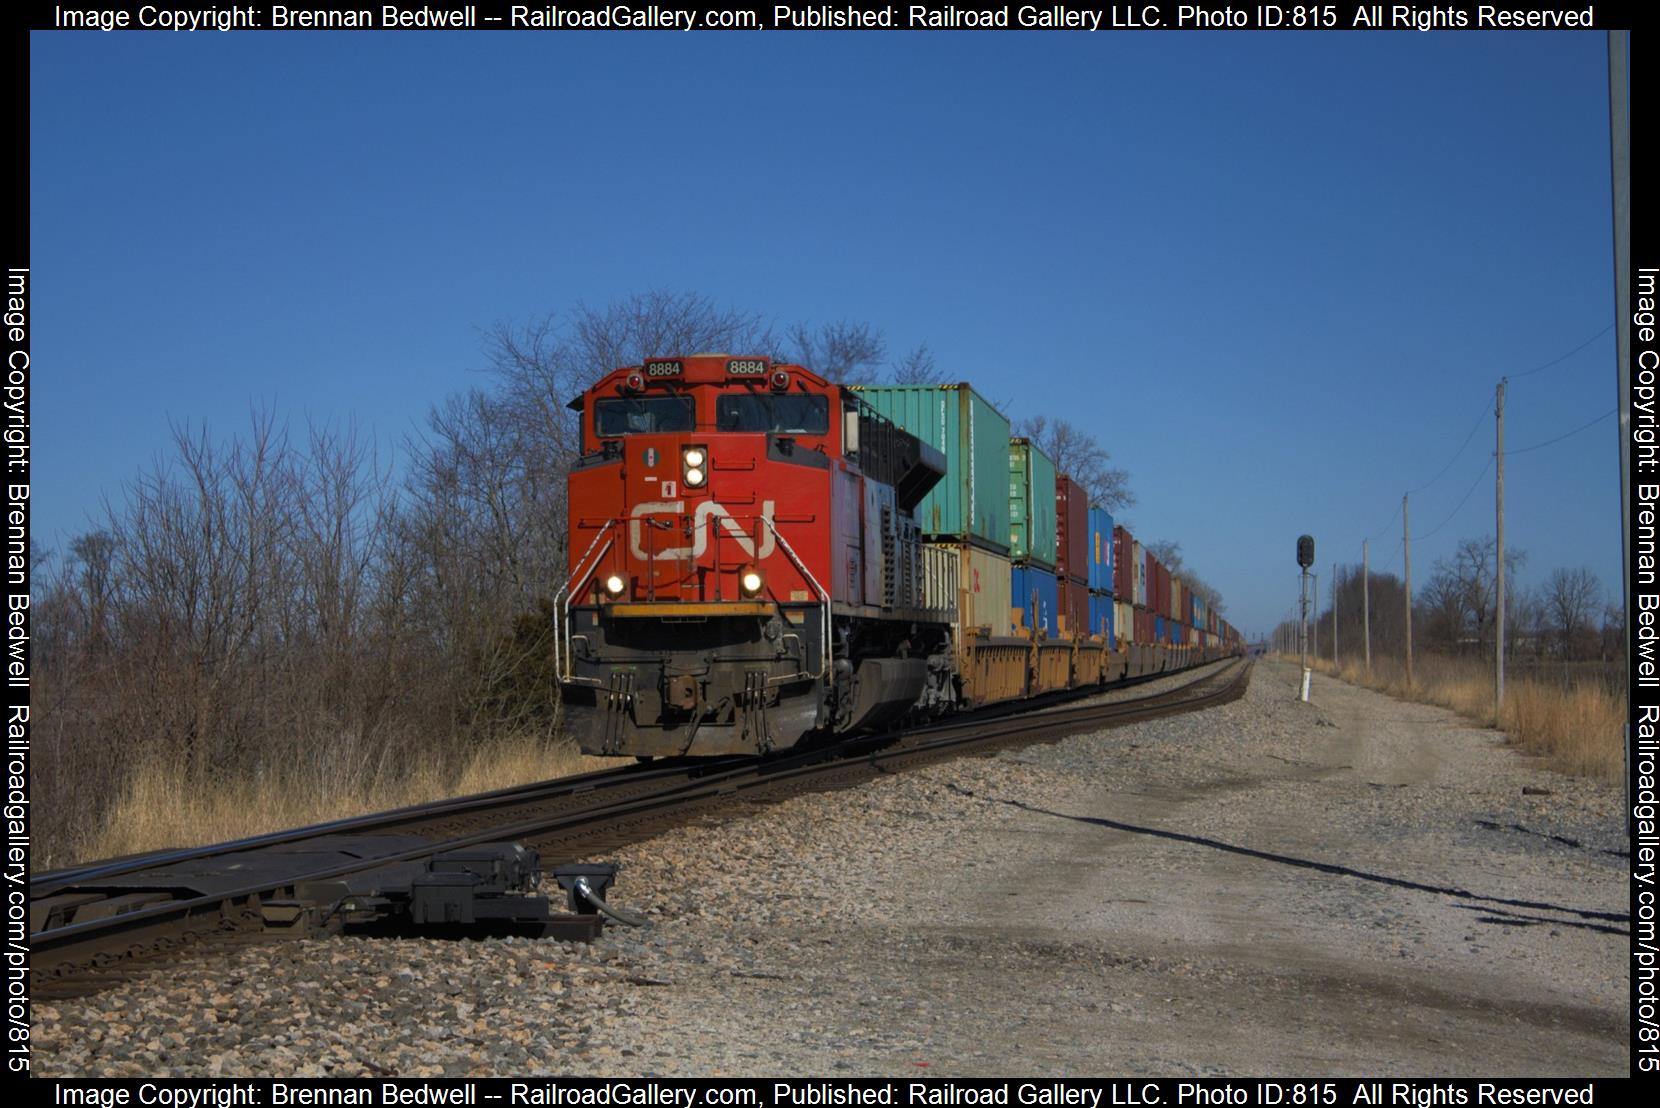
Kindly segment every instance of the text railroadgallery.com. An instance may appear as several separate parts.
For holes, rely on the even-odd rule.
[[[929,1079],[911,1080],[621,1080],[540,1078],[532,1080],[359,1079],[336,1081],[224,1080],[65,1080],[53,1083],[51,1103],[82,1108],[127,1108],[152,1104],[170,1108],[331,1108],[360,1105],[375,1108],[443,1108],[449,1106],[520,1108],[790,1108],[1019,1108],[1472,1108],[1540,1106],[1551,1108],[1608,1103],[1622,1091],[1606,1080],[1410,1081],[1358,1080],[1157,1079],[1137,1081]]]

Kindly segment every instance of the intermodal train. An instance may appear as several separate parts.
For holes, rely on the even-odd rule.
[[[767,753],[823,736],[1188,667],[1241,651],[1240,637],[1100,508],[1031,441],[1011,435],[1009,421],[968,384],[870,387],[837,385],[806,367],[753,356],[697,354],[617,368],[571,402],[582,420],[582,455],[569,474],[569,579],[556,595],[555,665],[569,725],[586,753],[641,756]]]

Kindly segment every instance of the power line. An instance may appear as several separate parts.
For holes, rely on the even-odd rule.
[[[1506,451],[1507,456],[1525,453],[1551,445],[1578,434],[1615,415],[1617,407],[1608,411],[1575,429],[1551,439],[1523,448]]]
[[[1434,528],[1419,537],[1419,541],[1425,541],[1447,525],[1458,514],[1477,486],[1493,464],[1491,456],[1487,463],[1479,473],[1463,497],[1448,516]]]
[[[1488,412],[1485,400],[1483,407],[1470,431],[1456,453],[1442,469],[1429,481],[1415,488],[1408,490],[1408,495],[1422,491],[1433,485],[1450,470],[1452,466],[1459,458],[1485,420]]]
[[[1521,372],[1508,375],[1511,380],[1532,375],[1554,366],[1558,364],[1589,346],[1598,339],[1613,330],[1615,324],[1611,323],[1604,328],[1567,353],[1542,364]]]
[[[1376,532],[1367,537],[1367,541],[1375,539],[1384,534],[1393,524],[1399,516],[1400,510],[1400,506],[1398,503],[1388,522]]]

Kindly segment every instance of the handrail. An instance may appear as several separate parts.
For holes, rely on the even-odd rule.
[[[562,681],[574,680],[574,673],[566,673],[565,663],[570,661],[571,655],[569,644],[569,609],[572,592],[572,583],[584,580],[611,546],[614,540],[607,540],[606,544],[592,560],[592,567],[589,563],[595,547],[616,525],[617,520],[610,520],[601,527],[578,562],[577,567],[556,592],[553,601],[558,625],[554,638],[554,661],[556,678]],[[566,647],[562,655],[561,648],[562,644]]]
[[[824,614],[822,630],[821,669],[818,680],[827,680],[831,670],[831,597],[805,566],[770,518],[762,515],[757,517],[765,524],[803,578],[810,584],[821,599]]]

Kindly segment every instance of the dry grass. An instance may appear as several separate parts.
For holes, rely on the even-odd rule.
[[[623,760],[585,755],[566,743],[550,744],[531,739],[508,739],[480,749],[457,771],[444,772],[437,764],[421,764],[401,772],[382,767],[355,767],[359,772],[341,772],[343,767],[316,761],[258,779],[200,782],[175,765],[151,763],[140,766],[130,777],[85,857],[105,858],[160,849],[221,842],[279,830],[521,784],[617,767]]]
[[[1560,772],[1608,781],[1618,781],[1623,771],[1623,728],[1626,716],[1623,695],[1595,681],[1573,682],[1507,678],[1505,710],[1496,714],[1492,666],[1481,659],[1432,656],[1415,657],[1414,682],[1409,686],[1402,661],[1375,657],[1370,675],[1358,661],[1344,660],[1340,672],[1327,660],[1319,660],[1314,668],[1355,685],[1376,689],[1401,699],[1443,706],[1482,725],[1503,730],[1518,750],[1543,757]]]

